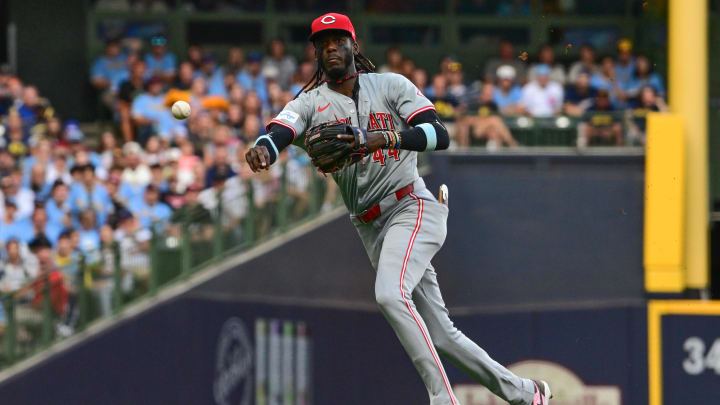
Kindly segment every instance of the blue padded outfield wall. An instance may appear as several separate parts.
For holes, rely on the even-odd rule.
[[[645,294],[642,261],[643,203],[643,180],[644,160],[642,156],[480,156],[435,154],[432,163],[433,173],[425,178],[428,186],[434,190],[442,183],[449,185],[450,207],[447,238],[443,247],[433,261],[447,305],[451,308],[477,308],[481,309],[588,303],[643,303]],[[244,271],[226,273],[200,288],[207,293],[230,295],[257,295],[305,299],[326,299],[374,305],[373,288],[374,274],[359,238],[348,219],[342,218],[285,245],[275,254],[264,256],[244,265]],[[322,245],[324,254],[316,254]]]
[[[444,295],[457,326],[499,361],[521,374],[560,382],[570,403],[647,405],[647,324],[642,282],[642,157],[498,156],[438,155],[433,156],[433,173],[426,182],[434,188],[444,181],[450,188],[449,235],[434,263]],[[427,404],[425,389],[394,334],[373,303],[373,272],[348,218],[338,218],[273,251],[230,270],[186,293],[118,325],[0,384],[0,402],[16,404],[202,404],[233,405],[314,404]],[[447,361],[448,374],[463,405],[496,405],[501,404]],[[327,255],[305,253],[322,244]]]
[[[635,300],[644,296],[644,281],[642,264],[644,163],[644,156],[493,156],[452,155],[434,157],[432,175],[427,177],[428,186],[434,190],[444,181],[450,188],[450,211],[447,240],[435,263],[442,280],[443,291],[452,305],[467,306],[507,305],[606,300]],[[444,282],[452,276],[452,283]]]
[[[256,404],[254,397],[257,344],[254,328],[257,318],[302,321],[307,327],[311,348],[307,352],[311,369],[307,374],[309,403],[322,405],[425,404],[428,400],[422,383],[391,329],[379,313],[359,311],[257,304],[187,297],[162,306],[66,352],[27,372],[0,385],[0,399],[9,404],[181,404]],[[573,398],[621,397],[623,402],[573,402],[569,403],[646,404],[645,312],[643,308],[617,308],[600,310],[572,310],[455,316],[456,325],[504,364],[534,360],[543,362],[539,376],[560,381],[578,379],[582,382],[571,385]],[[447,364],[448,374],[463,405],[499,405],[454,366]],[[235,371],[230,363],[236,358],[251,358],[253,362]],[[229,322],[240,325],[240,333],[228,333],[224,327]]]

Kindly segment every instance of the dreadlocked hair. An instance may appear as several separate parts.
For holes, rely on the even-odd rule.
[[[324,82],[322,69],[319,61],[318,61],[316,70],[311,78],[295,96],[293,99],[295,99],[304,92],[312,90],[318,87]],[[359,52],[354,55],[354,62],[357,73],[371,73],[375,72],[375,65],[365,56]]]

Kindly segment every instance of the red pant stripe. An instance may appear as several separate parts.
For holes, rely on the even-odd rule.
[[[404,259],[400,280],[400,290],[402,298],[406,305],[408,310],[418,326],[430,350],[432,356],[440,372],[453,405],[456,405],[455,399],[451,390],[450,385],[444,370],[436,353],[424,329],[412,309],[408,300],[406,299],[403,287],[404,277],[410,253],[416,237],[421,225],[423,208],[423,200],[418,198],[415,194],[410,193],[411,197],[415,199],[419,204],[417,221],[409,242]]]

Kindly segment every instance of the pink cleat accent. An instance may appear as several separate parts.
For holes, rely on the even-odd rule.
[[[533,383],[535,387],[535,391],[531,405],[549,405],[549,400],[552,396],[549,386],[546,382],[541,380],[537,381],[533,380]]]

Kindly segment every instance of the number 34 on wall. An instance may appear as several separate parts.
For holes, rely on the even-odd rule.
[[[685,372],[691,375],[700,375],[706,370],[714,370],[716,374],[720,375],[720,337],[715,340],[710,348],[706,353],[706,344],[700,337],[690,337],[683,343],[683,349],[688,353],[688,357],[683,362],[683,368]]]

